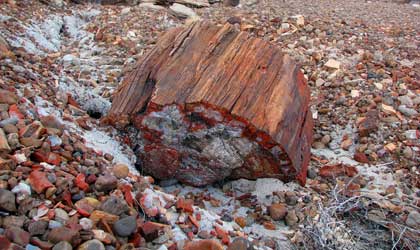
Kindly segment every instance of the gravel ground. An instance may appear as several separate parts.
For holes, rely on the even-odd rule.
[[[194,10],[189,19],[180,18],[167,8],[150,4],[128,5],[76,5],[63,1],[0,1],[0,119],[0,249],[72,249],[212,249],[246,249],[248,243],[259,249],[418,249],[420,233],[420,107],[420,6],[414,1],[410,4],[393,1],[268,1],[246,0],[236,7],[227,7],[220,3]],[[315,123],[309,178],[305,187],[272,179],[229,181],[198,189],[168,181],[158,182],[135,169],[135,157],[127,144],[127,138],[112,128],[101,125],[99,118],[106,113],[112,101],[112,94],[122,78],[149,49],[153,47],[161,33],[168,29],[201,18],[222,24],[228,21],[241,29],[278,45],[301,65],[311,90],[311,107]]]

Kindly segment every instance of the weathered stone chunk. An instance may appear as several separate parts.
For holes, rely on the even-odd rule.
[[[5,210],[9,212],[14,212],[16,211],[16,207],[15,194],[8,190],[4,189],[0,189],[0,208],[1,210]]]

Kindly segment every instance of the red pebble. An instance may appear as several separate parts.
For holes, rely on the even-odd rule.
[[[79,188],[84,191],[86,191],[89,187],[89,186],[85,181],[85,175],[81,173],[79,173],[74,180],[74,184]]]
[[[55,215],[55,211],[53,209],[49,209],[48,213],[47,211],[47,216],[49,220],[50,220],[54,219]]]
[[[46,162],[50,164],[58,166],[58,164],[59,166],[61,162],[61,158],[60,155],[56,154],[57,153],[50,152],[48,155],[48,157]]]
[[[95,183],[97,178],[96,177],[96,176],[92,174],[90,175],[86,178],[86,182],[89,184],[91,184]]]
[[[24,115],[21,113],[16,104],[14,104],[9,107],[9,116],[12,117],[17,117],[19,119],[24,119]]]
[[[134,201],[134,199],[131,193],[131,186],[129,185],[123,185],[121,188],[121,190],[124,194],[125,199],[127,203],[130,207],[133,207]]]
[[[53,186],[53,185],[48,179],[45,173],[37,170],[36,171],[32,171],[28,178],[31,186],[33,190],[34,190],[38,193],[43,193],[45,189],[46,189]]]
[[[191,231],[187,233],[187,237],[191,240],[192,240],[194,239],[194,235],[192,231]]]
[[[176,208],[182,210],[183,212],[192,213],[194,212],[193,205],[193,200],[189,199],[187,199],[179,198],[176,203]]]

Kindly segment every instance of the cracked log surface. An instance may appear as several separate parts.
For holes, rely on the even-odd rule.
[[[197,22],[185,27],[175,28],[167,32],[150,52],[146,54],[133,71],[126,76],[114,97],[112,107],[106,121],[116,126],[130,132],[130,143],[139,157],[141,169],[159,179],[169,179],[176,178],[182,182],[197,186],[204,185],[227,178],[246,178],[273,177],[288,181],[297,179],[301,184],[305,184],[307,167],[309,162],[313,122],[309,108],[310,94],[302,73],[289,56],[284,54],[274,45],[253,37],[249,33],[237,31],[232,25],[217,26],[204,22]]]

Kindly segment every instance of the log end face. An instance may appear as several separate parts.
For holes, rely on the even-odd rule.
[[[138,133],[131,137],[139,149],[135,152],[141,160],[141,166],[144,171],[159,179],[170,179],[174,178],[184,183],[195,186],[203,186],[221,180],[230,178],[234,179],[241,178],[254,179],[268,177],[281,179],[288,182],[295,178],[297,171],[292,162],[281,146],[272,141],[269,135],[255,129],[252,125],[237,119],[224,110],[217,110],[206,104],[197,103],[185,105],[170,105],[159,107],[153,103],[149,105],[150,109],[143,115],[135,119]]]

